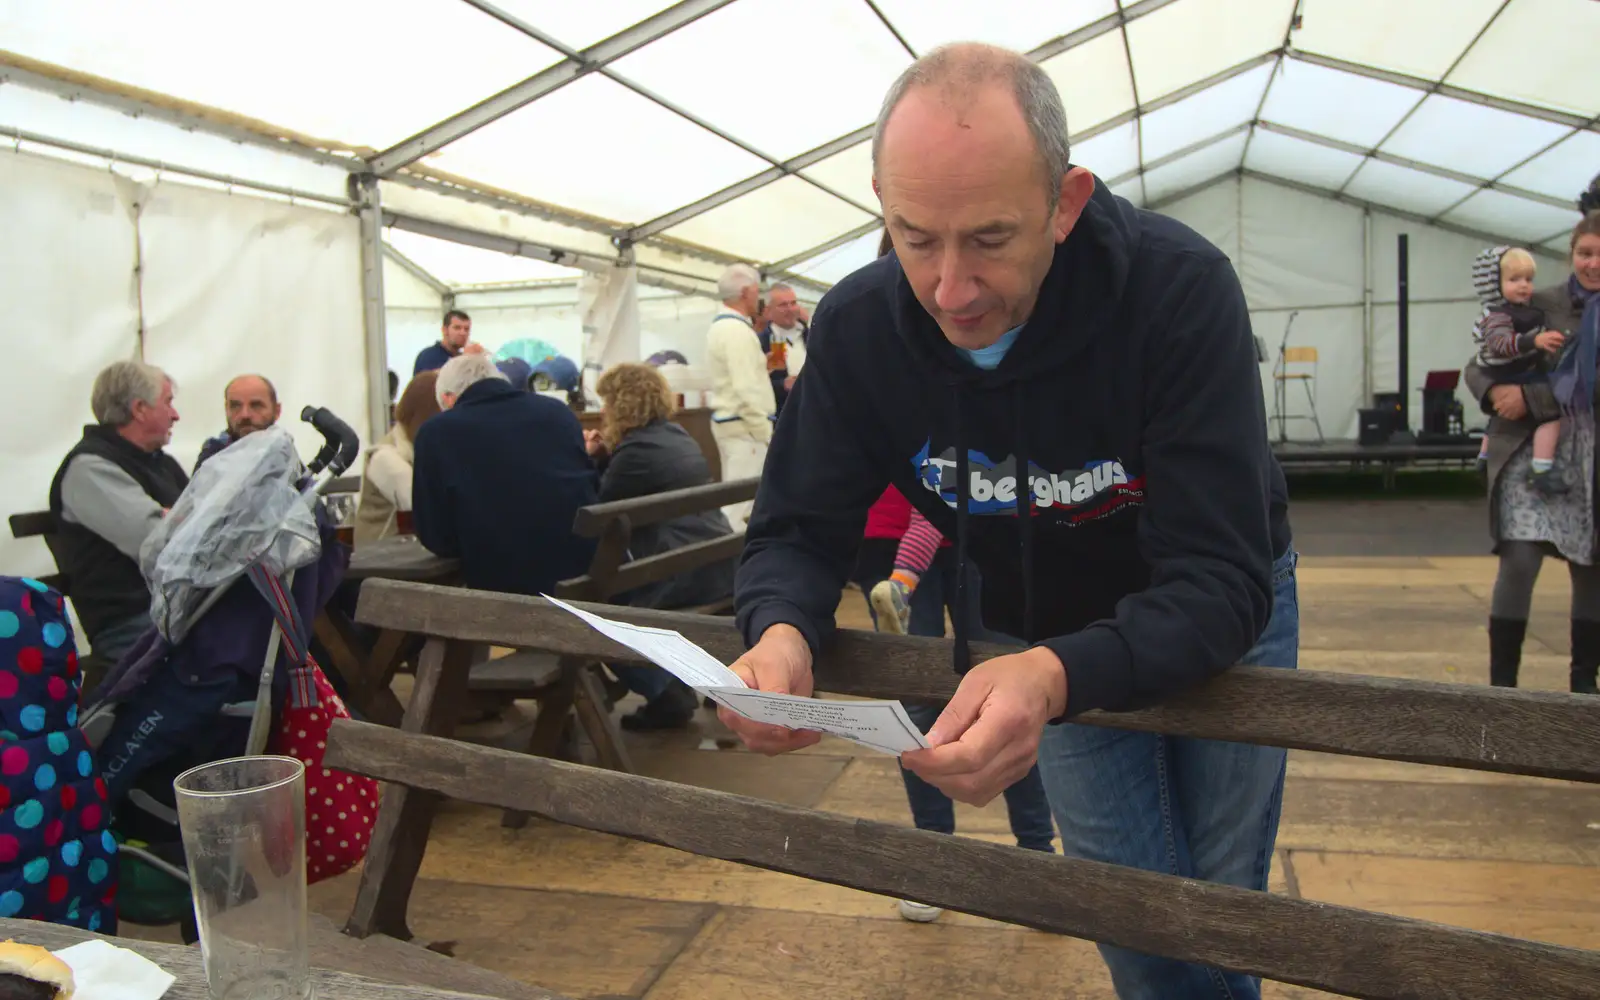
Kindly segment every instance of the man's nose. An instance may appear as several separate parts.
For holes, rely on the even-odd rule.
[[[938,283],[935,293],[935,303],[943,312],[960,314],[973,304],[979,293],[978,285],[970,271],[965,266],[958,251],[949,251],[941,259]]]

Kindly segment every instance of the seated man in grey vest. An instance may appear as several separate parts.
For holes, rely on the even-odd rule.
[[[116,662],[150,625],[150,599],[138,562],[141,544],[185,489],[189,480],[179,463],[164,451],[178,416],[173,404],[174,383],[161,369],[136,361],[119,361],[103,369],[93,383],[90,403],[96,423],[84,427],[82,437],[62,462],[50,487],[50,506],[58,529],[49,542],[94,654]]]

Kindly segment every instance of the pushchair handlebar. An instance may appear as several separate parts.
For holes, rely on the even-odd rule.
[[[307,467],[314,476],[329,468],[333,477],[341,474],[354,463],[359,453],[359,439],[354,430],[339,417],[324,407],[305,406],[300,419],[311,424],[325,439],[325,444]]]

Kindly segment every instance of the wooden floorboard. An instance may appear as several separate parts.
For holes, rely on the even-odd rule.
[[[829,998],[1030,997],[1112,1000],[1110,981],[1092,945],[954,913],[926,926],[899,920],[895,900],[538,821],[519,831],[503,830],[496,811],[450,804],[437,821],[410,916],[419,936],[454,941],[457,956],[578,998]],[[1580,947],[1600,947],[1600,786],[1293,751],[1271,891]],[[1430,556],[1401,545],[1397,555],[1310,555],[1301,562],[1302,668],[1464,684],[1486,683],[1486,624],[1496,562],[1482,555]],[[770,759],[737,749],[713,713],[702,711],[688,730],[625,736],[635,763],[653,776],[893,823],[911,822],[894,760],[831,737],[799,754]],[[1565,690],[1569,585],[1563,566],[1549,565],[1538,583],[1522,679],[1532,689]],[[1000,802],[981,809],[957,806],[959,833],[1001,844],[1012,839]],[[475,738],[494,740],[530,719],[532,707],[521,703],[512,719],[469,727]],[[871,627],[860,593],[842,594],[840,626]],[[313,889],[314,906],[333,915],[347,905],[338,882]],[[1325,552],[1359,523],[1331,520],[1312,541]],[[1269,982],[1262,992],[1270,1000],[1307,1000],[1328,995]],[[1449,515],[1477,526],[1482,512]]]

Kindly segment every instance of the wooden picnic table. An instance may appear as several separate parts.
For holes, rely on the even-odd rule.
[[[0,919],[0,941],[7,938],[56,950],[89,940],[99,938],[148,958],[177,978],[162,1000],[210,1000],[199,948],[101,935],[62,925],[15,919]],[[321,968],[313,968],[318,1000],[482,1000],[482,995],[387,982]]]
[[[328,653],[331,667],[347,682],[354,708],[376,723],[393,726],[399,725],[404,709],[389,688],[395,672],[415,645],[407,631],[381,630],[368,653],[364,654],[353,622],[338,609],[329,605],[317,618],[313,630]],[[349,580],[387,579],[440,584],[455,583],[459,577],[459,561],[431,553],[415,535],[399,535],[363,545],[353,553],[345,578]]]

